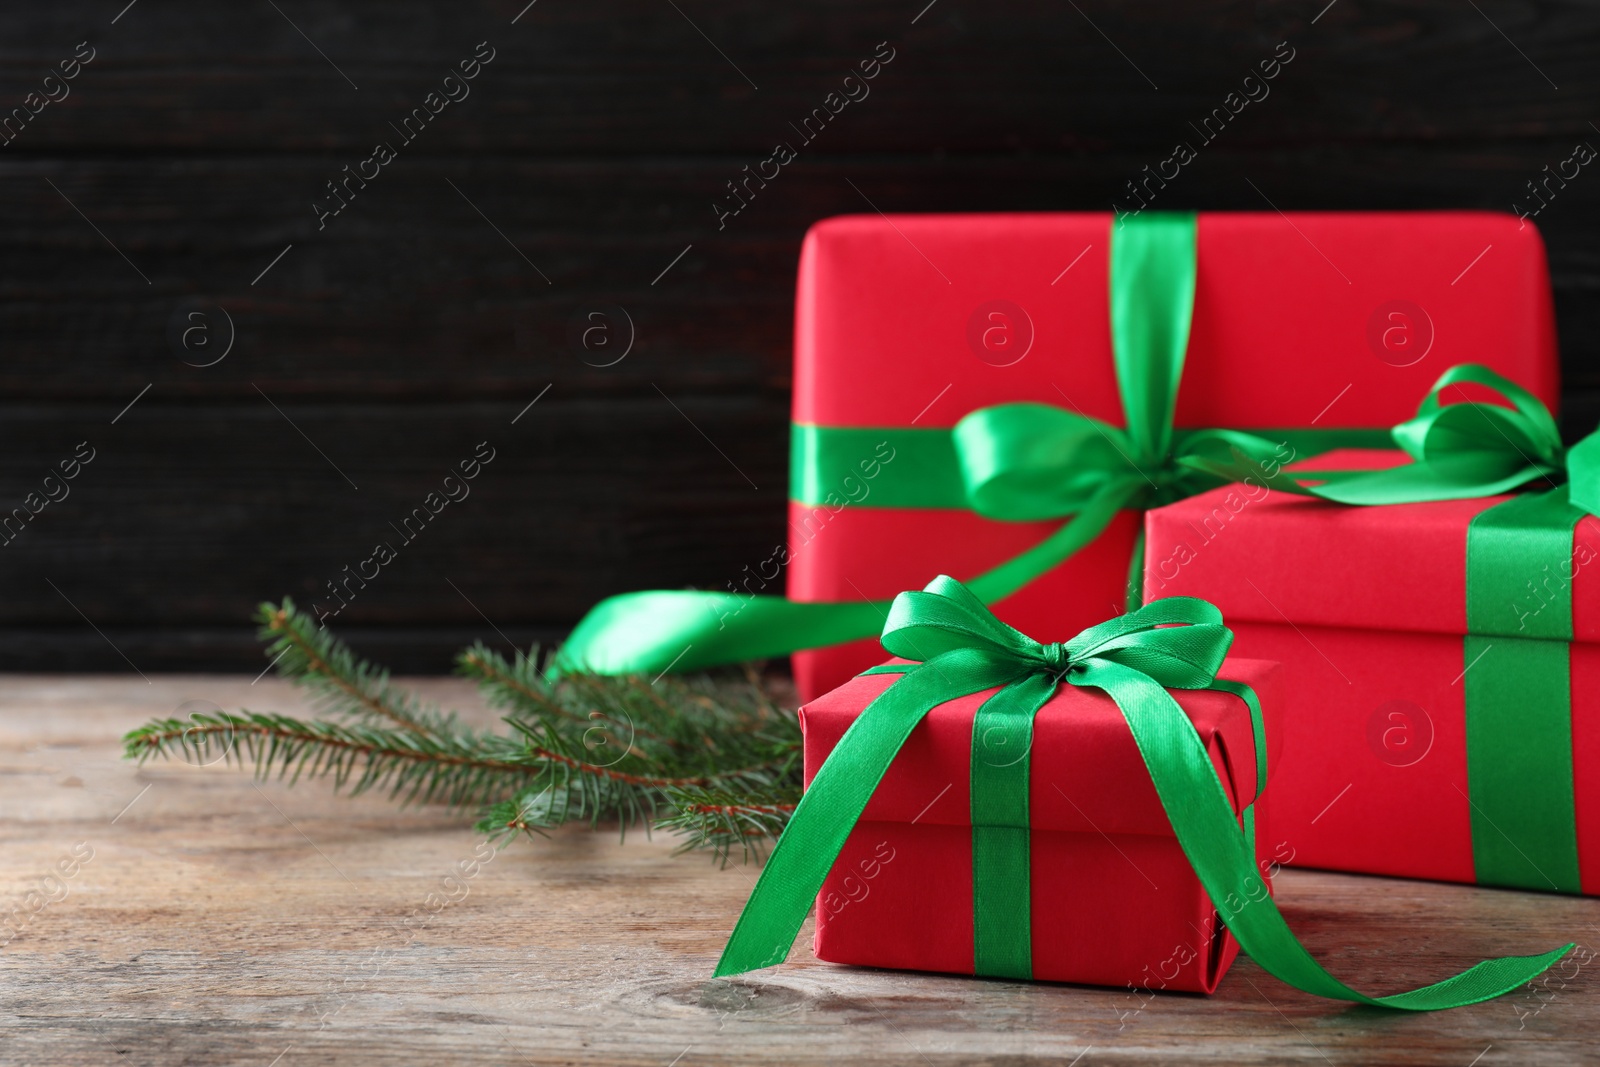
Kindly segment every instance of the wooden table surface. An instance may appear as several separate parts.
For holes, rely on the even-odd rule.
[[[0,1051],[0,1064],[353,1064],[411,1063],[668,1065],[798,1063],[1014,1064],[1253,1063],[1498,1065],[1600,1062],[1600,963],[1570,963],[1543,988],[1448,1012],[1417,1016],[1349,1006],[1297,993],[1241,958],[1214,997],[1172,995],[852,969],[811,960],[808,925],[789,965],[738,980],[711,980],[710,969],[752,882],[748,869],[720,870],[701,856],[673,856],[671,840],[571,830],[539,842],[520,841],[486,862],[466,815],[435,809],[400,811],[380,797],[336,798],[326,783],[259,784],[236,769],[158,762],[141,769],[119,758],[123,732],[192,700],[262,710],[303,711],[294,691],[275,679],[198,676],[8,676],[0,685],[0,942]],[[1600,948],[1600,901],[1291,870],[1279,882],[1283,911],[1313,953],[1354,986],[1381,993],[1442,976],[1486,955],[1541,950],[1566,940]],[[465,683],[432,679],[419,684],[432,695],[489,720]],[[400,923],[436,894],[458,898],[408,932]]]

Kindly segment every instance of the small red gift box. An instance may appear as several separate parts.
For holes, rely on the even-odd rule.
[[[792,466],[787,581],[792,600],[838,602],[886,599],[941,572],[968,579],[1037,544],[1060,525],[1057,521],[1008,522],[980,517],[958,499],[930,500],[902,492],[962,417],[980,407],[1026,400],[1122,424],[1108,313],[1108,253],[1115,223],[1109,213],[844,216],[814,225],[801,251],[796,304]],[[1424,213],[1200,213],[1193,322],[1176,413],[1177,427],[1376,429],[1401,421],[1446,361],[1491,366],[1552,403],[1557,389],[1554,332],[1543,246],[1535,227],[1512,216],[1473,212]],[[1125,578],[1140,519],[1129,510],[1076,555],[995,606],[999,618],[1043,640],[1059,640],[1123,607]],[[793,656],[801,696],[823,693],[881,658],[876,641],[865,639]],[[817,468],[817,433],[862,430],[845,451],[852,461],[838,470]]]
[[[1063,685],[1035,717],[1029,768],[1031,947],[1034,979],[1211,993],[1238,951],[1177,841],[1120,709],[1101,691]],[[820,960],[869,966],[974,974],[973,849],[970,784],[974,715],[992,689],[937,705],[915,728],[888,769],[818,895],[813,953]],[[1205,690],[1170,690],[1197,730],[1236,812],[1256,796],[1256,753],[1250,714],[1243,701],[1228,693]],[[801,708],[807,785],[862,710],[898,679],[897,675],[860,676]],[[1259,696],[1272,761],[1278,736],[1279,674],[1277,664],[1229,658],[1218,676],[1249,684]],[[1257,852],[1264,878],[1274,863],[1290,859],[1272,822],[1268,796],[1256,800]]]
[[[1353,508],[1246,484],[1224,487],[1147,513],[1146,594],[1204,596],[1226,613],[1238,652],[1283,663],[1285,692],[1283,756],[1269,767],[1275,833],[1288,843],[1295,864],[1361,872],[1600,894],[1600,571],[1600,519],[1582,517],[1555,562],[1517,555],[1495,587],[1509,589],[1494,629],[1469,636],[1468,526],[1508,496]],[[1397,452],[1330,453],[1298,470],[1392,467],[1404,458]],[[1537,638],[1558,613],[1570,613],[1570,641]]]

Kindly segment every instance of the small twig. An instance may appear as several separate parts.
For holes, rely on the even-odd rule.
[[[247,733],[353,751],[369,757],[377,756],[455,766],[462,766],[532,775],[539,773],[543,768],[527,764],[399,747],[374,746],[320,733],[296,731],[234,720],[226,723],[210,723],[183,728],[149,733],[140,738],[149,748],[158,748],[163,744],[181,740],[196,734],[229,734]]]
[[[530,775],[540,773],[543,768],[530,764],[396,747],[374,746],[318,733],[295,731],[236,721],[228,723],[198,725],[182,729],[152,732],[141,739],[148,747],[153,748],[197,734],[245,733],[315,744],[357,752],[362,755],[521,773]],[[539,746],[529,745],[528,752],[539,759],[559,763],[586,774],[653,788],[661,788],[710,785],[714,778],[709,776],[674,778],[635,775],[590,763]],[[715,777],[735,777],[757,772],[782,761],[781,758]]]
[[[722,814],[735,815],[745,813],[772,814],[776,815],[792,813],[796,808],[796,804],[757,805],[749,804],[725,805],[713,804],[691,804],[681,810],[705,814]]]
[[[633,775],[592,764],[537,746],[530,746],[530,752],[540,757],[569,766],[582,772],[636,785],[659,788],[708,785],[713,779],[704,776],[685,778],[657,778]]]

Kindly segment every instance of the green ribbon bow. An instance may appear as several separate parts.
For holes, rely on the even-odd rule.
[[[1477,882],[1576,893],[1581,891],[1572,752],[1570,647],[1573,631],[1570,579],[1576,525],[1586,514],[1600,514],[1600,430],[1564,449],[1554,417],[1534,395],[1487,368],[1466,363],[1449,368],[1434,384],[1413,418],[1392,428],[1393,440],[1414,462],[1383,470],[1265,472],[1241,449],[1227,462],[1189,459],[1210,474],[1235,482],[1254,477],[1271,488],[1350,505],[1379,505],[1475,498],[1550,485],[1547,491],[1525,491],[1479,513],[1468,526],[1466,548],[1466,633],[1463,649],[1468,775],[1475,874]],[[1445,391],[1466,383],[1496,392],[1505,405],[1472,401],[1443,404]],[[1555,570],[1556,581],[1531,582]]]
[[[1259,706],[1250,687],[1215,678],[1233,638],[1214,605],[1194,598],[1166,598],[1086,630],[1064,644],[1041,644],[995,618],[975,595],[955,580],[941,575],[922,592],[904,592],[893,601],[881,640],[887,652],[919,663],[889,669],[905,675],[873,701],[847,730],[806,791],[764,869],[715,969],[719,977],[782,963],[822,883],[884,774],[912,730],[933,707],[955,698],[999,687],[980,708],[974,726],[975,742],[997,728],[1026,744],[1033,718],[1063,683],[1101,689],[1113,699],[1126,719],[1179,844],[1213,902],[1243,901],[1237,910],[1219,912],[1245,951],[1269,972],[1300,989],[1323,996],[1396,1009],[1431,1010],[1471,1004],[1518,988],[1563,956],[1571,944],[1539,955],[1488,960],[1438,983],[1391,996],[1369,997],[1333,978],[1304,950],[1263,888],[1253,841],[1253,804],[1238,818],[1201,740],[1166,687],[1223,689],[1245,699],[1256,725],[1258,762],[1264,755]],[[982,974],[1029,978],[1027,815],[1027,759],[998,768],[975,758],[973,769],[975,971]]]
[[[1391,428],[1392,441],[1414,461],[1406,465],[1378,470],[1284,472],[1262,472],[1247,450],[1232,450],[1230,462],[1218,462],[1208,457],[1185,457],[1183,464],[1230,482],[1252,476],[1272,488],[1346,504],[1375,505],[1473,498],[1506,493],[1542,479],[1553,484],[1570,479],[1579,505],[1590,511],[1600,511],[1600,431],[1569,449],[1563,448],[1556,420],[1537,396],[1481,364],[1458,364],[1445,371],[1422,400],[1416,416]],[[1507,405],[1469,401],[1444,404],[1444,391],[1466,383],[1497,392]]]
[[[795,499],[810,502],[851,474],[880,439],[891,443],[896,459],[874,490],[886,506],[969,508],[989,518],[1013,521],[1070,518],[1044,541],[967,582],[973,594],[989,605],[1009,596],[1095,540],[1121,509],[1156,507],[1225,483],[1211,467],[1227,468],[1229,455],[1247,456],[1258,464],[1284,461],[1280,444],[1311,451],[1382,441],[1382,430],[1290,430],[1267,437],[1230,430],[1175,430],[1172,421],[1189,338],[1196,280],[1197,217],[1190,214],[1145,212],[1113,227],[1109,271],[1111,337],[1126,430],[1076,412],[1037,403],[1007,404],[973,411],[950,430],[795,427],[791,479]],[[557,656],[556,671],[583,670],[605,674],[689,671],[856,640],[876,634],[888,602],[797,602],[778,597],[675,590],[627,593],[602,600],[580,621]],[[1129,601],[1140,600],[1142,536],[1129,565]]]

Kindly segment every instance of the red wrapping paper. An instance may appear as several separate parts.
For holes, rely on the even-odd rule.
[[[1035,979],[1210,993],[1237,952],[1176,841],[1122,714],[1103,692],[1064,685],[1036,717],[1030,767],[1032,958]],[[912,733],[862,814],[819,894],[813,952],[822,961],[969,974],[973,972],[972,845],[969,784],[973,718],[992,689],[936,706]],[[1173,694],[1196,726],[1236,810],[1255,793],[1255,748],[1248,710],[1240,699],[1221,692],[1173,690]],[[851,723],[898,675],[861,676],[801,708],[807,785]],[[1250,684],[1260,697],[1268,740],[1269,769],[1278,743],[1279,670],[1276,664],[1230,658],[1219,675]],[[1269,796],[1256,802],[1258,852],[1264,872],[1287,857],[1271,823]]]
[[[1283,663],[1286,694],[1283,758],[1268,769],[1276,832],[1290,844],[1296,865],[1463,882],[1474,881],[1465,730],[1463,634],[1466,630],[1465,544],[1468,522],[1507,497],[1375,507],[1348,507],[1275,492],[1246,503],[1238,487],[1226,487],[1149,512],[1147,520],[1146,596],[1193,595],[1215,602],[1236,634],[1234,651]],[[1570,656],[1574,786],[1582,892],[1600,895],[1600,522],[1590,516],[1575,530],[1571,585],[1574,636]],[[1390,466],[1403,459],[1397,452],[1332,452],[1300,469]]]
[[[1443,367],[1466,360],[1483,363],[1523,384],[1553,408],[1557,394],[1555,339],[1543,245],[1535,227],[1511,216],[1474,212],[1427,213],[1201,213],[1198,226],[1198,278],[1192,333],[1175,421],[1181,427],[1385,427],[1406,419]],[[797,288],[793,417],[796,422],[843,427],[951,427],[974,408],[1022,400],[1054,404],[1123,424],[1109,336],[1107,254],[1113,218],[1096,212],[1035,214],[850,216],[818,222],[804,240]],[[875,508],[870,497],[836,512],[814,537],[804,532],[813,507],[791,502],[788,595],[798,600],[888,599],[943,572],[965,581],[1041,540],[1059,524],[993,522],[963,510]],[[1042,640],[1061,640],[1123,608],[1123,582],[1140,519],[1129,512],[1078,555],[995,607],[999,618]],[[1033,338],[1025,356],[1005,367],[984,359],[968,335],[979,306],[998,299],[1025,311]],[[796,654],[795,676],[803,698],[824,692],[881,658],[874,640]]]

